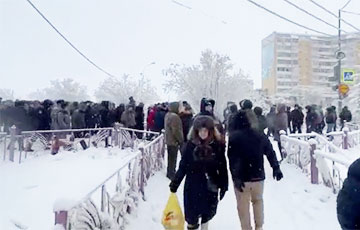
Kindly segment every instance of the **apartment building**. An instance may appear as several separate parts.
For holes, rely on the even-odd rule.
[[[337,92],[332,88],[338,83],[334,76],[334,68],[337,64],[337,60],[334,53],[338,50],[338,40],[337,36],[330,37],[296,34],[274,33],[262,40],[262,89],[270,96],[296,100],[306,97],[313,93],[329,100],[337,98]],[[342,62],[342,67],[359,69],[360,65],[360,34],[349,34],[343,36],[341,44],[346,57]]]

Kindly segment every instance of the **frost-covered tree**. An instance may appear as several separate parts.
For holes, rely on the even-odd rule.
[[[159,101],[159,97],[155,89],[151,84],[149,80],[143,77],[141,78],[130,77],[129,75],[124,75],[118,78],[116,77],[109,77],[103,81],[95,92],[95,96],[98,101],[106,100],[114,102],[118,104],[121,103],[128,103],[129,99],[128,99],[131,95],[138,102],[142,102],[146,104],[157,102]]]
[[[86,86],[84,86],[70,78],[66,78],[61,80],[58,79],[50,82],[50,87],[45,88],[43,89],[39,89],[29,95],[30,98],[39,100],[50,99],[52,100],[63,99],[67,101],[78,101],[89,100],[89,95],[87,94],[87,90]]]
[[[4,100],[13,100],[15,99],[14,95],[14,91],[10,89],[2,88],[0,88],[0,97]]]
[[[229,57],[215,53],[210,50],[202,52],[199,65],[187,66],[175,64],[171,64],[169,68],[164,71],[164,75],[166,75],[168,79],[164,86],[166,91],[172,91],[176,93],[178,97],[191,103],[195,110],[199,110],[200,100],[204,97],[213,98],[216,102],[215,109],[216,114],[222,118],[222,113],[227,104],[228,101],[234,101],[237,105],[239,101],[246,98],[251,98],[253,95],[253,81],[241,71],[235,72],[233,70],[233,65]]]

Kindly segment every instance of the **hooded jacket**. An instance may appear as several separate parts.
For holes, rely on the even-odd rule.
[[[183,131],[182,122],[178,114],[179,112],[179,102],[173,102],[169,104],[169,112],[165,114],[165,119],[164,124],[165,122],[165,134],[166,144],[169,146],[177,146],[181,145],[184,141]]]

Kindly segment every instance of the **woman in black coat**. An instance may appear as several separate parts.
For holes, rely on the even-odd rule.
[[[337,200],[337,214],[340,225],[345,230],[360,229],[360,159],[358,159],[349,167],[347,180],[345,179],[343,186],[338,195]]]
[[[220,134],[215,127],[214,120],[209,116],[200,115],[194,120],[192,128],[189,133],[189,140],[186,145],[184,153],[181,160],[179,168],[173,180],[170,184],[170,190],[175,193],[184,177],[186,176],[184,191],[184,199],[185,219],[188,224],[188,229],[198,229],[199,225],[199,218],[201,218],[201,229],[208,229],[208,222],[215,216],[218,202],[218,194],[220,189],[220,200],[223,198],[228,188],[228,184],[227,165],[225,155],[225,144]]]

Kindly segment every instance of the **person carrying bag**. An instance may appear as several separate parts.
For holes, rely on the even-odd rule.
[[[213,117],[201,115],[195,118],[193,125],[189,133],[189,140],[186,144],[179,168],[170,184],[170,191],[175,193],[186,175],[184,191],[184,201],[185,219],[187,223],[187,229],[200,229],[199,218],[201,218],[201,230],[207,230],[209,222],[215,215],[217,210],[218,200],[223,198],[228,188],[228,183],[227,164],[225,156],[225,144],[221,135],[215,127]]]

